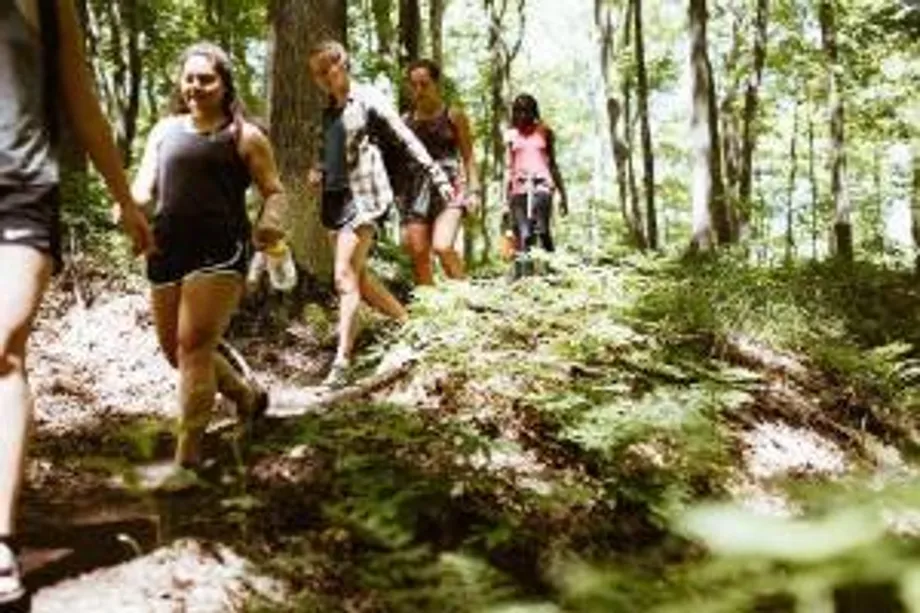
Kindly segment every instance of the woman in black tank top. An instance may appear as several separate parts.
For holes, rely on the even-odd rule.
[[[405,189],[399,196],[404,245],[412,260],[415,283],[422,285],[434,284],[432,251],[437,255],[446,276],[453,279],[462,278],[465,273],[463,259],[457,247],[462,219],[466,213],[478,210],[480,193],[478,175],[473,155],[472,135],[467,117],[459,107],[450,107],[444,102],[440,87],[441,72],[439,66],[430,60],[422,59],[411,64],[407,72],[413,106],[407,115],[406,122],[454,184],[456,196],[445,202],[431,186],[425,175],[410,176],[404,183]]]
[[[134,197],[143,204],[155,203],[154,224],[157,252],[148,257],[147,273],[152,285],[152,310],[161,347],[169,362],[179,370],[180,427],[175,459],[181,470],[169,473],[165,486],[181,486],[193,480],[194,475],[181,469],[194,469],[200,464],[200,441],[218,390],[236,403],[239,417],[252,418],[267,408],[267,395],[251,381],[247,381],[218,348],[226,343],[221,339],[241,298],[251,245],[262,248],[284,238],[280,220],[286,202],[268,139],[255,125],[245,120],[236,93],[228,56],[216,46],[200,42],[182,53],[180,76],[169,114],[151,130],[133,189]],[[250,228],[244,197],[251,181],[255,183],[264,199],[263,212],[254,230]]]

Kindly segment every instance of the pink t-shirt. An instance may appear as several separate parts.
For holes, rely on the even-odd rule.
[[[516,195],[526,193],[526,185],[525,180],[529,175],[542,180],[549,191],[553,190],[552,175],[550,171],[547,131],[542,124],[538,124],[529,134],[524,134],[515,128],[511,128],[506,131],[505,140],[510,152],[510,162],[509,175],[511,182],[511,194]]]

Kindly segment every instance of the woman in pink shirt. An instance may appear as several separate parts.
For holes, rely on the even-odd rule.
[[[541,121],[537,100],[529,94],[520,94],[515,99],[512,106],[511,128],[506,132],[506,155],[507,199],[511,221],[517,241],[518,254],[526,254],[534,244],[539,244],[545,251],[552,252],[554,248],[550,224],[553,193],[558,190],[560,197],[560,212],[564,217],[568,211],[567,196],[555,156],[555,135],[551,128]]]

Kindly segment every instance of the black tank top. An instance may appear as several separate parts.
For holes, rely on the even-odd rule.
[[[420,120],[415,118],[414,113],[409,113],[406,118],[406,122],[426,148],[429,153],[435,161],[439,161],[458,158],[459,154],[458,136],[457,131],[449,116],[449,112],[446,108],[433,119]]]
[[[236,128],[233,123],[213,133],[203,134],[194,130],[186,116],[169,119],[158,150],[157,207],[156,216],[159,223],[194,231],[227,233],[231,234],[248,232],[249,225],[244,196],[251,182],[249,171],[237,150]]]
[[[30,0],[23,2],[4,0],[0,3],[0,185],[46,185],[58,182],[58,162],[52,143],[45,88],[46,64],[43,52],[41,32],[32,27],[22,12],[21,5],[33,6],[38,16],[37,2]]]

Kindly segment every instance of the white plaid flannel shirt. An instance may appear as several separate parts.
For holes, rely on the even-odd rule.
[[[346,134],[345,150],[350,192],[358,205],[357,209],[370,219],[381,216],[393,202],[394,195],[379,148],[371,140],[368,130],[368,118],[371,111],[375,112],[404,145],[407,151],[431,177],[434,185],[450,184],[447,175],[431,157],[423,145],[399,116],[396,110],[383,94],[371,86],[353,83],[342,116]]]

